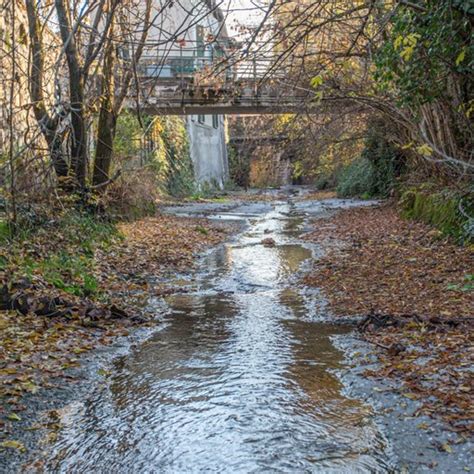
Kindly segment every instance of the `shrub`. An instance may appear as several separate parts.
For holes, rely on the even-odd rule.
[[[163,194],[181,197],[191,195],[195,189],[194,171],[190,154],[189,143],[184,120],[179,117],[150,117],[146,116],[142,118],[143,129],[135,115],[125,112],[119,118],[117,124],[117,132],[114,144],[115,164],[122,169],[122,175],[108,189],[106,194],[103,198],[103,203],[114,212],[121,215],[134,218],[155,212],[157,199]]]
[[[196,186],[194,176],[194,169],[190,153],[190,147],[189,140],[184,121],[178,117],[164,117],[160,119],[162,130],[161,135],[163,140],[164,152],[167,165],[165,175],[165,186],[168,193],[174,196],[181,197],[191,195],[195,190]]]
[[[246,153],[239,153],[235,146],[229,144],[227,149],[229,166],[229,171],[230,179],[235,185],[246,189],[249,187],[250,177],[250,154]]]
[[[341,197],[352,197],[356,196],[360,197],[364,194],[368,194],[370,196],[374,195],[374,170],[370,161],[366,158],[361,157],[361,158],[355,160],[342,171],[337,187],[337,194]]]
[[[403,172],[405,168],[405,163],[403,155],[385,138],[385,133],[383,125],[375,123],[370,128],[361,156],[346,167],[342,172],[338,180],[337,192],[340,196],[345,197],[355,196],[364,197],[380,197],[385,198],[389,196],[397,183],[397,179]]]
[[[462,195],[458,192],[448,190],[436,191],[425,186],[407,190],[403,193],[399,203],[404,217],[422,221],[438,228],[443,234],[452,236],[464,243],[468,243],[474,241],[474,200],[471,194]]]

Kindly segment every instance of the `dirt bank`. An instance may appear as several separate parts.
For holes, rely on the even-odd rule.
[[[329,220],[315,220],[314,229],[305,238],[325,245],[326,253],[304,279],[305,283],[323,289],[335,317],[357,315],[367,317],[359,327],[363,337],[375,345],[378,365],[368,364],[364,372],[364,376],[395,379],[396,390],[408,399],[419,401],[416,415],[426,415],[444,422],[462,438],[471,436],[473,432],[472,396],[474,392],[472,338],[474,298],[472,279],[474,264],[472,248],[460,247],[446,239],[441,239],[438,232],[422,224],[401,219],[394,208],[386,206],[340,211]],[[448,443],[440,449],[453,450]],[[428,429],[428,425],[421,423],[420,429]]]

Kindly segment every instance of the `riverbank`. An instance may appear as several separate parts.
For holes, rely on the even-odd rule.
[[[232,231],[230,226],[195,218],[182,218],[160,215],[132,222],[112,223],[88,216],[71,213],[33,229],[5,242],[0,249],[1,255],[0,366],[0,444],[2,456],[12,452],[20,453],[26,450],[21,432],[39,428],[32,425],[32,407],[54,408],[55,391],[63,386],[74,387],[77,383],[78,371],[88,358],[88,352],[101,350],[139,327],[155,327],[158,315],[147,306],[148,300],[182,289],[166,285],[167,278],[177,272],[191,273],[198,254],[226,239]]]
[[[118,227],[119,236],[114,248],[95,248],[94,258],[116,294],[122,295],[120,279],[134,284],[124,289],[123,304],[140,303],[140,323],[117,322],[110,320],[102,328],[73,326],[78,345],[56,354],[64,342],[52,343],[52,360],[34,359],[43,364],[71,356],[70,364],[34,394],[27,390],[11,411],[21,419],[5,419],[11,429],[6,440],[18,442],[0,452],[0,472],[35,472],[73,469],[129,471],[139,467],[172,466],[183,473],[190,466],[235,466],[246,472],[258,459],[262,466],[294,466],[327,469],[350,465],[375,472],[390,472],[394,466],[402,472],[461,472],[470,465],[466,430],[447,432],[441,418],[434,419],[421,410],[423,397],[416,401],[412,391],[399,390],[399,379],[375,372],[383,368],[380,357],[386,350],[352,333],[348,321],[356,320],[349,306],[335,319],[318,288],[301,284],[301,277],[317,279],[310,263],[334,265],[346,249],[356,249],[341,238],[345,231],[354,236],[358,225],[366,229],[372,214],[390,220],[372,202],[331,199],[308,199],[307,189],[291,188],[283,201],[243,202],[236,197],[225,202],[188,203],[162,209],[167,215]],[[315,228],[334,230],[332,239],[306,233]],[[253,445],[259,448],[246,456],[230,448]],[[346,222],[337,230],[337,219],[345,215],[354,218],[353,230]],[[194,272],[195,248],[211,249],[201,256]],[[241,230],[230,241],[228,237],[237,226]],[[47,335],[66,329],[48,327]],[[276,455],[268,459],[268,443]],[[145,286],[141,275],[151,275]],[[91,348],[80,348],[83,339]],[[395,218],[393,228],[402,225]],[[333,309],[338,302],[331,297]],[[28,315],[34,322],[42,319]]]
[[[329,301],[329,307],[334,317],[361,316],[360,332],[365,340],[374,345],[377,364],[370,358],[356,360],[366,366],[362,375],[376,379],[390,379],[394,381],[393,389],[407,399],[418,401],[415,416],[427,415],[431,418],[440,420],[459,435],[459,440],[472,436],[474,415],[472,408],[472,397],[474,392],[472,340],[474,292],[472,282],[473,256],[472,248],[459,247],[428,226],[401,219],[393,207],[383,205],[377,207],[342,210],[329,219],[315,221],[313,230],[304,237],[309,241],[318,242],[326,249],[325,255],[315,262],[313,269],[304,279],[305,284],[321,288]],[[454,448],[447,442],[439,448],[450,453]],[[430,430],[430,423],[420,422],[420,430]]]

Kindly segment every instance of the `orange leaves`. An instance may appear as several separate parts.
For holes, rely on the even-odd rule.
[[[366,209],[354,209],[342,211],[323,226],[319,226],[306,238],[317,241],[338,241],[338,245],[319,261],[317,270],[305,278],[306,283],[326,289],[336,314],[364,314],[373,310],[378,313],[395,314],[412,313],[450,317],[474,315],[474,301],[473,292],[457,290],[451,284],[464,281],[465,275],[471,274],[474,263],[474,255],[469,249],[458,247],[448,242],[437,240],[430,234],[430,228],[422,224],[402,220],[393,209],[385,207]]]
[[[171,270],[184,270],[192,266],[193,259],[195,254],[209,245],[216,244],[226,236],[222,229],[211,226],[204,220],[181,218],[166,216],[158,216],[131,223],[121,224],[120,229],[125,236],[125,240],[110,252],[101,256],[101,261],[107,266],[112,266],[114,272],[129,276],[135,279],[142,277],[158,277]]]
[[[336,315],[347,315],[375,313],[382,319],[388,317],[398,324],[373,326],[363,335],[377,346],[377,354],[381,364],[379,369],[367,371],[366,376],[391,377],[401,380],[401,391],[404,396],[422,403],[421,412],[441,418],[461,433],[473,431],[472,394],[474,390],[474,377],[470,369],[474,363],[472,328],[474,321],[474,295],[472,291],[463,291],[462,283],[474,267],[474,256],[471,249],[459,247],[446,240],[442,241],[426,225],[403,220],[397,214],[395,209],[388,207],[343,210],[323,224],[317,223],[317,228],[305,238],[326,244],[327,253],[315,266],[312,273],[305,277],[305,283],[323,288]]]

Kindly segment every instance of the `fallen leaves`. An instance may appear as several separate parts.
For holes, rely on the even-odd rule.
[[[7,440],[0,442],[0,448],[9,449],[13,449],[17,450],[21,452],[26,452],[26,450],[25,446],[21,442],[14,440]]]
[[[454,317],[473,315],[474,299],[472,291],[465,291],[464,286],[447,288],[451,284],[462,284],[474,268],[474,249],[459,247],[445,240],[439,240],[437,232],[422,224],[401,219],[394,208],[384,207],[343,210],[327,221],[316,221],[315,230],[305,237],[309,240],[324,243],[330,248],[328,254],[316,263],[315,270],[304,279],[306,283],[326,289],[334,312],[339,315],[354,314],[367,314],[371,312],[390,314],[415,314]]]
[[[420,412],[442,419],[457,431],[469,433],[474,430],[474,415],[472,397],[474,390],[474,375],[472,371],[474,360],[472,329],[474,322],[474,294],[468,285],[474,266],[474,256],[471,248],[459,247],[447,240],[440,240],[438,232],[423,224],[402,220],[394,208],[384,207],[343,210],[328,220],[316,221],[315,228],[306,238],[324,244],[328,253],[315,263],[314,270],[303,280],[308,284],[322,288],[329,299],[332,311],[336,316],[355,315],[368,315],[360,327],[365,338],[376,345],[380,368],[365,371],[367,376],[395,378],[401,380],[400,391],[406,398],[421,401]]]
[[[111,343],[117,335],[127,335],[129,326],[137,324],[150,324],[154,315],[143,310],[149,298],[181,290],[161,286],[173,272],[190,271],[198,252],[225,239],[228,234],[227,227],[210,224],[208,220],[158,216],[118,225],[122,237],[110,239],[104,234],[93,246],[90,239],[85,247],[73,230],[67,229],[72,236],[66,238],[54,226],[49,234],[47,229],[41,229],[30,238],[11,247],[0,249],[0,254],[5,256],[6,268],[0,274],[0,398],[0,422],[5,436],[18,430],[16,425],[21,425],[22,398],[28,394],[35,394],[58,384],[75,382],[70,370],[80,366],[80,356],[95,348]],[[80,267],[87,267],[88,276],[99,286],[88,298],[67,291],[63,288],[79,287],[78,274],[70,262],[86,262]],[[0,447],[24,451],[23,445],[16,441],[4,440]],[[44,272],[53,272],[61,277],[60,288],[47,279]],[[69,264],[68,271],[43,265],[44,261]],[[58,254],[75,257],[55,259]],[[76,231],[87,232],[87,228]]]

